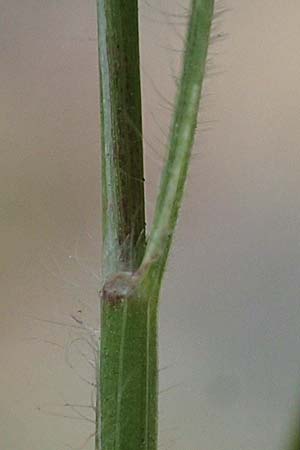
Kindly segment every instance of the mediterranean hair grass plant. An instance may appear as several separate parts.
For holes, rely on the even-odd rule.
[[[101,313],[101,331],[97,375],[96,428],[95,450],[157,450],[158,414],[158,352],[157,331],[159,296],[164,273],[183,194],[194,137],[214,11],[214,0],[192,0],[190,4],[182,68],[168,141],[168,156],[163,170],[151,229],[146,233],[143,158],[143,139],[139,50],[138,0],[97,0],[100,86],[101,99],[102,171],[102,224],[103,242],[102,265],[103,286],[100,291]]]
[[[80,315],[81,309],[72,318],[71,329],[76,332],[66,353],[66,362],[73,370],[72,351],[87,363],[96,379],[91,380],[78,372],[79,377],[92,387],[91,405],[66,403],[64,407],[75,415],[66,417],[94,422],[86,411],[95,414],[95,430],[84,443],[95,437],[94,450],[158,450],[158,325],[160,292],[182,200],[196,128],[203,82],[207,66],[207,57],[214,21],[223,12],[213,0],[189,0],[190,4],[185,17],[187,23],[180,76],[176,86],[177,90],[167,142],[167,156],[163,169],[151,227],[146,229],[145,211],[143,135],[139,40],[138,0],[96,0],[97,5],[101,124],[101,162],[102,212],[102,253],[101,278],[94,274],[99,282],[100,323],[100,331],[87,325]],[[300,450],[300,428],[298,419],[286,440],[280,447],[284,450]],[[195,450],[204,450],[199,435],[199,445]],[[82,267],[75,250],[74,260]],[[56,325],[66,325],[55,321]]]

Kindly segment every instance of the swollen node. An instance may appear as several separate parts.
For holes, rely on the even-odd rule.
[[[105,282],[100,294],[102,301],[109,303],[113,305],[117,305],[129,298],[133,295],[136,285],[136,280],[132,272],[120,272],[112,276],[109,280]]]

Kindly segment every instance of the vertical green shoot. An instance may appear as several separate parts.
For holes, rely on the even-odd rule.
[[[192,0],[187,34],[182,73],[179,85],[174,114],[170,134],[168,147],[169,155],[163,173],[154,215],[154,220],[143,261],[143,265],[151,264],[151,261],[159,261],[160,273],[164,270],[181,203],[195,132],[202,87],[205,71],[205,66],[210,35],[210,30],[213,16],[214,0]]]

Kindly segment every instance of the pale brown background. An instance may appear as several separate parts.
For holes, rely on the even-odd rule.
[[[218,30],[227,33],[226,38],[212,46],[213,75],[207,81],[197,140],[186,195],[161,302],[161,365],[170,367],[161,372],[161,448],[176,450],[274,450],[282,448],[296,401],[300,396],[300,244],[299,156],[300,52],[300,6],[297,0],[223,0],[230,11],[220,19]],[[90,388],[77,377],[76,371],[89,378],[87,363],[79,360],[79,350],[71,341],[81,336],[77,330],[33,319],[37,318],[77,325],[70,315],[79,313],[90,327],[97,324],[97,297],[100,245],[98,94],[95,0],[0,0],[0,131],[1,153],[0,182],[0,273],[1,293],[0,316],[0,450],[64,450],[82,446],[93,428],[89,423],[60,417],[70,412],[60,407],[64,402],[89,403]],[[144,90],[144,121],[146,134],[147,210],[151,218],[164,152],[163,142],[170,112],[164,98],[172,100],[174,89],[172,74],[177,69],[182,28],[176,24],[180,19],[170,15],[182,13],[183,0],[141,0],[142,59]],[[84,448],[92,449],[92,440]]]

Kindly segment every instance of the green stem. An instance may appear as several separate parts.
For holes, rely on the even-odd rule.
[[[297,436],[293,438],[292,443],[289,445],[288,450],[300,450],[300,444],[299,435],[297,435]]]
[[[108,284],[104,287],[103,294],[101,355],[104,359],[100,372],[101,422],[102,437],[101,450],[157,450],[157,445],[157,320],[156,313],[157,309],[152,307],[153,302],[139,294],[138,290],[133,289],[128,295],[124,293],[124,286],[116,293],[116,280],[114,280],[109,288]],[[129,274],[127,279],[123,278],[122,283],[131,283]]]
[[[189,24],[184,55],[183,67],[169,139],[169,155],[162,176],[159,193],[155,209],[153,225],[144,256],[142,265],[148,266],[153,261],[157,261],[159,266],[158,273],[160,280],[164,270],[179,211],[183,193],[191,151],[194,139],[203,80],[205,72],[205,66],[214,6],[214,0],[192,0]]]
[[[103,261],[102,268],[104,283],[101,295],[101,333],[99,363],[97,371],[96,440],[96,449],[107,450],[136,449],[149,448],[148,443],[152,434],[156,437],[156,431],[152,432],[148,430],[156,428],[149,426],[150,414],[156,424],[156,391],[152,404],[148,400],[148,384],[156,386],[157,370],[156,329],[156,318],[149,323],[149,305],[127,297],[116,305],[109,292],[123,291],[122,276],[127,283],[129,273],[133,273],[140,265],[145,246],[145,221],[140,80],[139,56],[138,13],[137,0],[97,0],[100,84],[101,102],[102,160],[102,173]],[[153,344],[151,360],[153,375],[149,379],[149,333]]]
[[[300,436],[299,415],[299,408],[297,408],[297,411],[294,411],[294,416],[295,414],[296,419],[292,425],[293,425],[290,430],[290,432],[288,435],[287,444],[283,446],[285,449],[290,450],[300,450]]]
[[[97,0],[98,24],[99,59],[101,103],[102,163],[102,182],[103,270],[105,278],[120,270],[134,270],[139,264],[144,251],[145,241],[144,177],[143,172],[142,126],[140,81],[138,19],[137,0]]]

